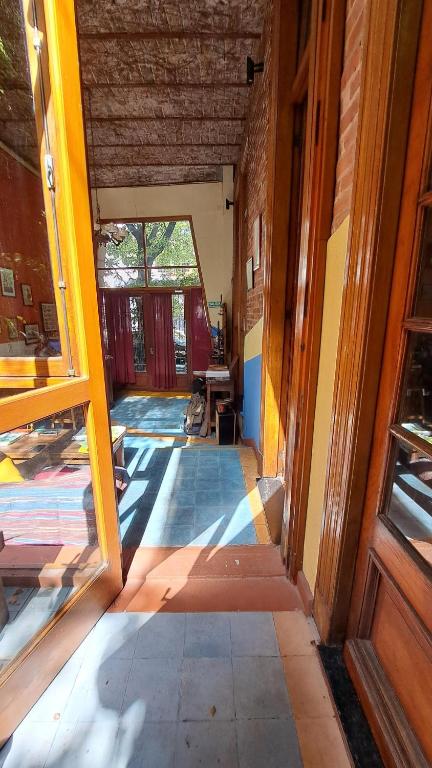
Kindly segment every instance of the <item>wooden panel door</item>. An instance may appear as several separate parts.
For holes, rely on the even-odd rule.
[[[417,768],[432,764],[432,559],[432,157],[432,50],[429,42],[432,25],[432,0],[425,0],[421,24],[396,254],[364,515],[345,655],[353,679],[371,724],[386,765]]]

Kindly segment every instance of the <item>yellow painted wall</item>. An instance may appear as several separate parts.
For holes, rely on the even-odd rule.
[[[233,199],[233,166],[224,166],[223,171],[223,181],[214,183],[202,183],[183,185],[141,187],[105,188],[98,190],[98,197],[102,219],[122,219],[148,217],[192,216],[194,230],[198,248],[207,301],[219,300],[221,293],[227,305],[228,314],[231,314],[233,258],[233,208],[225,209],[225,198]]]
[[[263,319],[261,318],[246,335],[244,341],[244,363],[255,357],[262,354]]]
[[[343,288],[345,266],[348,238],[349,218],[348,216],[328,240],[321,342],[313,441],[311,469],[305,537],[303,571],[313,593],[316,578],[325,489],[328,452],[330,436],[332,407]]]

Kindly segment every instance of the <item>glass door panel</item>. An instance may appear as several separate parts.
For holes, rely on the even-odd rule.
[[[0,55],[0,218],[0,376],[32,375],[40,380],[49,373],[64,375],[73,367],[69,328],[66,313],[68,283],[61,253],[55,195],[56,185],[52,109],[49,104],[48,50],[45,44],[43,10],[40,2],[25,2],[25,13],[21,1],[5,0],[0,11],[1,40]],[[34,40],[28,48],[29,35]]]
[[[110,433],[100,332],[86,166],[74,0],[6,0],[0,6],[0,175],[0,373],[0,622],[0,746],[4,743],[122,587],[117,499],[124,487],[122,460],[123,433]]]

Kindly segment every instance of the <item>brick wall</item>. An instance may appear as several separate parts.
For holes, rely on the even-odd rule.
[[[341,88],[338,159],[336,173],[336,185],[333,218],[333,231],[337,228],[349,213],[351,204],[359,108],[360,88],[364,43],[364,12],[367,0],[348,0],[346,11],[345,44]]]
[[[242,254],[242,269],[245,276],[246,262],[253,254],[253,231],[255,218],[265,212],[266,203],[269,151],[269,127],[272,72],[271,30],[272,18],[272,2],[266,5],[266,14],[264,22],[264,29],[260,47],[259,61],[264,60],[264,73],[256,74],[251,93],[248,121],[243,144],[240,166],[245,175],[246,181],[245,187],[246,193],[245,207],[246,223],[245,247]],[[263,315],[263,268],[261,262],[261,266],[254,274],[254,288],[247,292],[245,309],[245,331],[248,332]]]

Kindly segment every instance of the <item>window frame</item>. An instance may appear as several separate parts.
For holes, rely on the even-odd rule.
[[[201,267],[198,249],[191,215],[183,215],[169,216],[162,215],[149,217],[100,218],[100,224],[116,224],[139,223],[143,225],[144,265],[137,267],[117,267],[103,268],[97,267],[97,282],[99,291],[153,291],[158,290],[165,291],[200,287],[204,290],[204,284]],[[184,221],[189,223],[196,260],[196,265],[164,265],[160,267],[147,267],[145,232],[145,224],[149,223],[166,222],[173,222],[171,221],[179,222]],[[171,284],[166,286],[155,285],[151,285],[148,280],[148,272],[154,269],[164,270],[173,268],[180,269],[196,269],[198,273],[199,282],[192,285]],[[99,285],[99,272],[120,269],[144,269],[144,286],[139,286],[133,285],[129,286],[107,287]]]

